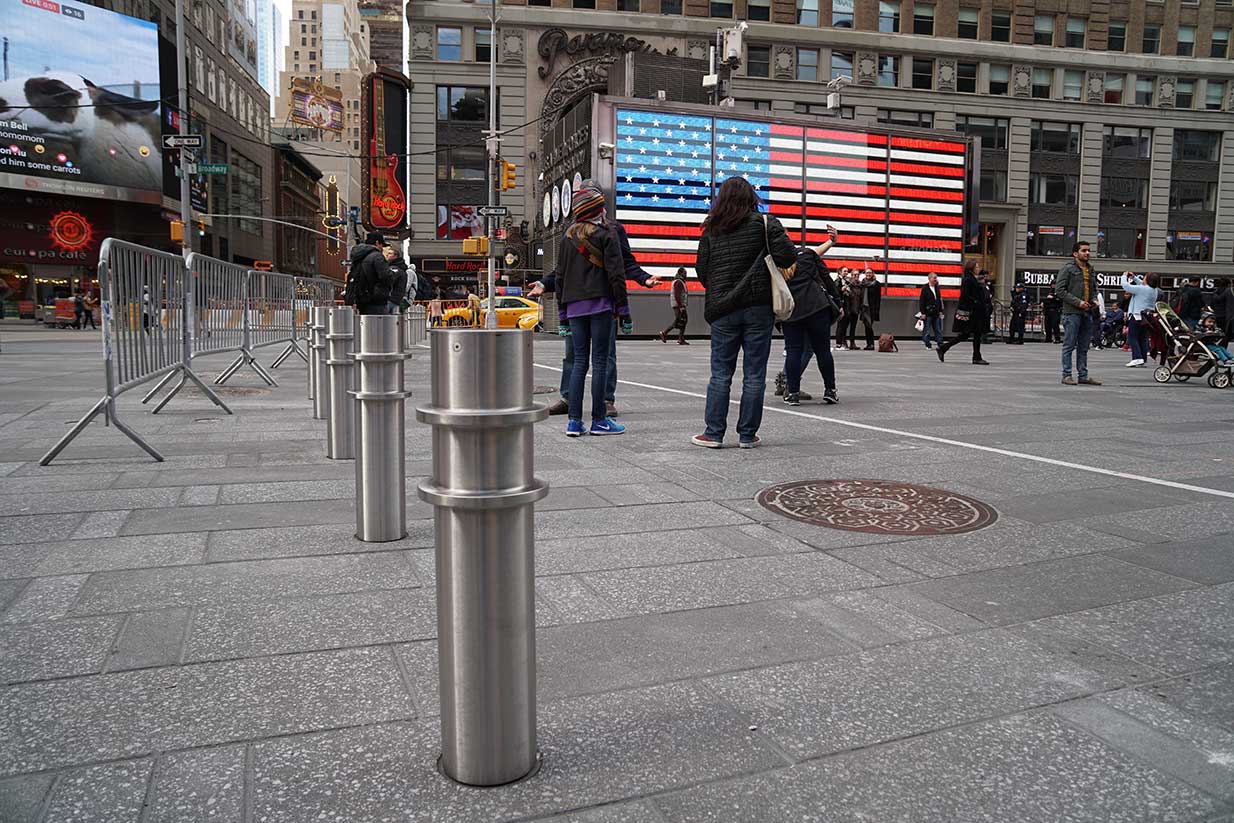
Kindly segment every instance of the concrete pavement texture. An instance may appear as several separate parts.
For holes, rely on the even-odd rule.
[[[786,407],[769,391],[758,450],[695,448],[709,372],[706,340],[687,348],[624,339],[619,346],[621,437],[565,439],[563,417],[536,424],[535,469],[553,488],[535,514],[540,774],[502,789],[465,788],[440,777],[432,510],[414,495],[431,464],[430,431],[413,414],[428,393],[427,351],[407,362],[407,538],[374,545],[354,540],[353,463],[325,459],[325,423],[312,420],[303,363],[293,357],[276,370],[277,389],[244,369],[220,390],[234,417],[188,389],[155,416],[133,391],[118,401],[123,419],[167,456],[160,464],[97,420],[47,468],[36,461],[102,394],[101,347],[96,334],[5,328],[0,364],[0,822],[553,821],[576,823],[763,821],[1234,821],[1234,394],[1193,382],[1158,385],[1119,352],[1094,352],[1089,363],[1104,387],[1060,386],[1057,346],[988,347],[989,367],[973,367],[959,350],[944,364],[911,340],[896,354],[837,352],[841,404]],[[972,532],[926,536],[848,531],[791,519],[754,501],[761,489],[783,482],[838,479],[892,480],[967,495],[995,509],[996,522]],[[558,385],[562,341],[536,340],[537,384]],[[211,377],[229,362],[218,356],[198,362]],[[803,387],[822,397],[816,370]]]

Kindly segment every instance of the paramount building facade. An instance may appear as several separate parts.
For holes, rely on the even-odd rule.
[[[1050,0],[892,0],[503,0],[497,33],[488,31],[488,2],[413,0],[407,4],[412,95],[411,177],[412,253],[426,272],[467,269],[460,239],[481,228],[475,209],[486,201],[482,131],[487,125],[489,55],[497,49],[498,113],[503,155],[519,167],[519,187],[502,199],[510,208],[511,246],[523,249],[518,267],[538,268],[556,233],[543,220],[541,204],[562,170],[581,167],[592,150],[585,99],[604,90],[628,51],[705,61],[717,30],[746,19],[742,61],[727,90],[738,111],[953,131],[973,136],[980,146],[980,229],[965,250],[995,273],[1002,295],[1018,280],[1034,285],[1059,266],[1077,238],[1091,241],[1098,269],[1216,277],[1234,274],[1234,68],[1229,47],[1234,11],[1228,2],[1054,2]],[[828,80],[847,75],[838,109],[827,109]],[[663,74],[663,85],[692,84],[695,73]],[[670,101],[683,90],[667,88]]]

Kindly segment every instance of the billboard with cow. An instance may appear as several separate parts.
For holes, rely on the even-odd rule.
[[[0,34],[6,45],[0,89],[0,186],[76,195],[159,202],[163,184],[160,114],[163,96],[160,82],[158,25],[89,5],[48,0],[0,0]]]

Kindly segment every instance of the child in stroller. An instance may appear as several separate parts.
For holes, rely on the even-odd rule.
[[[1178,382],[1185,382],[1191,378],[1208,375],[1208,384],[1214,388],[1229,388],[1234,381],[1230,363],[1213,349],[1219,347],[1222,337],[1220,332],[1207,333],[1198,329],[1192,330],[1167,303],[1159,302],[1156,307],[1155,323],[1163,333],[1167,346],[1165,362],[1154,370],[1153,377],[1156,382],[1167,383],[1172,379]],[[1229,351],[1221,348],[1224,357],[1229,357]]]
[[[1201,318],[1200,325],[1198,331],[1202,336],[1202,340],[1207,348],[1217,357],[1219,363],[1224,364],[1234,361],[1234,355],[1224,346],[1220,344],[1223,339],[1223,333],[1216,323],[1215,315],[1211,313],[1205,313]]]

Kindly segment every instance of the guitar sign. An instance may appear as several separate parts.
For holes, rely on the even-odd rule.
[[[372,129],[369,147],[369,174],[370,184],[369,217],[368,223],[375,229],[397,229],[402,227],[406,213],[406,198],[398,177],[399,155],[386,152],[386,128],[384,104],[385,81],[379,73],[367,77],[371,84],[372,104]]]

